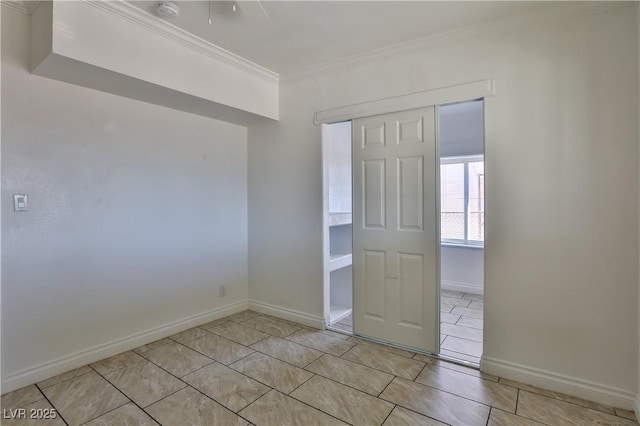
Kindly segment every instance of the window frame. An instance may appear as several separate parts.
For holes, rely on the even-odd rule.
[[[469,240],[469,226],[468,222],[469,218],[469,163],[476,162],[484,162],[484,154],[476,154],[471,155],[449,156],[440,158],[440,166],[450,164],[463,164],[464,175],[463,179],[464,185],[464,235],[464,239],[448,238],[444,238],[440,237],[440,242],[441,246],[458,247],[484,249],[484,240]],[[440,211],[440,216],[442,219],[442,211]],[[441,193],[440,197],[441,201],[443,196]],[[482,194],[486,193],[483,188]]]

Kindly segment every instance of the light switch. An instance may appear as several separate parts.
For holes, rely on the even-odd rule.
[[[14,194],[14,211],[18,212],[21,211],[26,211],[28,210],[27,199],[28,198],[27,194]]]

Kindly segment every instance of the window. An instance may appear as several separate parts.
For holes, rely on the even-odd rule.
[[[484,162],[483,155],[475,155],[473,156],[445,157],[441,158],[441,169],[440,173],[441,187],[441,243],[446,244],[477,246],[483,247],[484,243]]]

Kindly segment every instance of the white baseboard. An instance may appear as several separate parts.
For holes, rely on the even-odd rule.
[[[254,300],[249,300],[249,308],[255,311],[308,326],[313,328],[324,329],[325,323],[322,316],[315,316],[302,312],[285,308]]]
[[[573,377],[492,358],[482,357],[481,362],[481,370],[487,373],[539,387],[618,408],[629,410],[634,410],[634,402],[637,408],[640,402],[633,392]]]
[[[80,367],[157,340],[199,325],[248,309],[248,303],[246,299],[241,301],[178,320],[102,344],[58,358],[54,360],[21,370],[3,377],[1,387],[3,394],[44,380]]]
[[[446,290],[467,293],[480,295],[484,295],[484,288],[481,286],[473,285],[473,284],[458,282],[441,280],[441,289]]]

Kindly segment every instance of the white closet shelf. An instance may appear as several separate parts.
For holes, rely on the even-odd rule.
[[[329,267],[329,271],[334,271],[341,268],[352,265],[352,254],[350,253],[348,254],[334,254],[330,255]]]
[[[328,216],[328,225],[331,226],[347,225],[352,223],[352,213],[346,213],[330,212]]]

